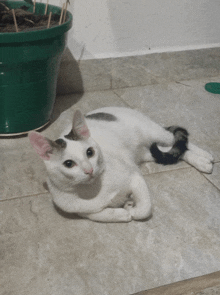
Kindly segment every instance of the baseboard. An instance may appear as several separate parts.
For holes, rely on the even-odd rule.
[[[207,77],[212,77],[220,75],[220,47],[216,48],[210,48],[170,52],[164,52],[133,56],[76,61],[68,49],[64,53],[61,63],[57,90],[58,94],[64,94],[78,92],[105,90],[117,89],[121,88],[143,86],[174,81],[181,81],[189,79],[197,79]]]

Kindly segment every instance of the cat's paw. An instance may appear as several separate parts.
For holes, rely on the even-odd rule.
[[[128,208],[129,213],[130,213],[133,220],[144,220],[148,218],[152,215],[152,211],[151,206],[148,208],[143,209],[145,208],[134,207],[136,206]]]
[[[201,158],[199,166],[199,170],[204,173],[211,174],[213,171],[213,163],[209,160],[206,158]]]
[[[114,220],[115,218],[115,222],[128,222],[132,221],[132,216],[130,212],[130,210],[126,210],[123,208],[118,208],[114,210],[117,210],[117,215],[116,213]]]
[[[191,144],[189,150],[186,151],[183,157],[183,160],[193,166],[201,172],[210,174],[213,170],[213,164],[214,160],[211,154]]]
[[[195,168],[196,168],[201,172],[209,174],[212,173],[213,169],[213,163],[209,158],[202,156],[198,156],[197,153],[194,157],[192,164]]]
[[[126,202],[124,206],[124,210],[125,209],[129,211],[133,206],[134,208],[134,201],[130,200]]]
[[[198,156],[206,158],[208,160],[213,163],[214,161],[214,157],[208,152],[198,147],[191,143],[189,143],[189,147],[188,145],[189,151],[190,151],[198,155]]]
[[[212,156],[213,155],[208,152],[204,151],[205,152],[205,156],[210,162],[214,163],[214,157]]]
[[[132,219],[132,216],[129,211],[127,211],[127,215],[124,221],[123,219],[122,221],[128,222],[132,221],[133,217]]]
[[[204,158],[210,162],[213,163],[214,161],[214,157],[208,152],[201,149],[199,149],[199,153],[197,153],[199,156]]]

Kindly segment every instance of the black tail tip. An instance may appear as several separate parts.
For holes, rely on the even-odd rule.
[[[170,150],[169,152],[163,152],[159,150],[156,143],[153,143],[150,148],[150,151],[156,163],[162,164],[165,165],[172,164],[176,164],[180,158],[185,152],[187,149],[188,139],[188,135],[189,135],[187,130],[181,127],[177,126],[171,126],[167,128],[164,128],[174,134],[175,142],[173,146]]]

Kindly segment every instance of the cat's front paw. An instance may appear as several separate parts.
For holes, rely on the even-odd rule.
[[[130,207],[132,208],[128,209],[130,214],[131,214],[132,220],[145,220],[152,216],[151,206],[150,208],[146,208],[145,210],[142,208],[134,207]]]
[[[124,206],[124,209],[128,210],[128,211],[132,208],[134,207],[134,201],[130,200],[126,202]]]

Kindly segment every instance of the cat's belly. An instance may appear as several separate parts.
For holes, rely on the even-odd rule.
[[[108,207],[113,208],[117,208],[124,207],[125,203],[129,200],[131,200],[131,193],[126,193],[122,191],[117,194],[116,195],[113,199],[112,198]]]

